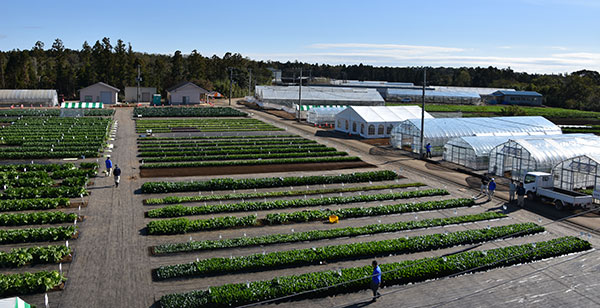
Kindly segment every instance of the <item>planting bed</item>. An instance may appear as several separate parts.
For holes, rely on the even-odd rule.
[[[141,116],[144,117],[237,117],[246,116],[247,114],[232,108],[226,107],[135,107],[133,113],[135,117]]]
[[[229,118],[225,119],[217,118],[209,118],[205,119],[153,119],[149,120],[141,119],[136,119],[136,132],[141,133],[145,133],[147,129],[151,129],[153,133],[161,133],[177,131],[217,132],[226,131],[281,131],[281,129],[269,124],[250,118]]]

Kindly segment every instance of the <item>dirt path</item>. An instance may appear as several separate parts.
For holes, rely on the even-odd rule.
[[[152,303],[153,297],[150,276],[143,265],[148,261],[147,248],[144,237],[139,235],[138,226],[144,223],[140,204],[134,200],[134,192],[141,185],[135,180],[139,177],[138,162],[136,158],[136,137],[131,108],[116,108],[115,118],[118,122],[117,136],[111,160],[122,168],[121,185],[116,188],[112,177],[97,177],[85,214],[88,218],[81,226],[81,235],[77,242],[77,252],[68,274],[68,282],[60,300],[60,307],[149,307]],[[129,179],[134,175],[136,179]]]

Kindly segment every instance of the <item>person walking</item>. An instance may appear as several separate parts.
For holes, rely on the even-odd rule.
[[[112,174],[112,170],[113,164],[109,157],[107,157],[105,161],[106,172],[106,176],[110,176]]]
[[[117,187],[119,186],[121,171],[121,169],[117,166],[119,165],[115,165],[114,175],[115,185]]]
[[[496,185],[495,178],[492,178],[488,185],[488,201],[492,200],[496,187]]]
[[[485,196],[488,195],[488,188],[489,178],[487,174],[487,173],[483,175],[481,179],[481,186],[479,194],[473,197],[473,199],[477,199],[481,196]]]
[[[524,197],[526,192],[522,182],[520,182],[516,190],[517,200],[517,205],[521,207],[524,207]]]
[[[381,278],[382,272],[376,260],[373,260],[372,264],[373,270],[371,284],[370,286],[373,293],[373,297],[372,301],[375,302],[381,295],[378,291],[378,289],[381,283]]]
[[[509,203],[511,203],[515,201],[515,194],[517,186],[514,180],[511,180],[510,184],[509,185]]]
[[[432,147],[430,143],[429,143],[425,146],[426,152],[426,158],[432,158],[432,154],[431,151]]]

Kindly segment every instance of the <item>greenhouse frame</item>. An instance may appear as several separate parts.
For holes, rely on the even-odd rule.
[[[364,138],[388,138],[393,128],[403,121],[409,119],[416,119],[420,120],[422,113],[422,109],[418,106],[349,106],[348,108],[336,114],[335,119],[336,123],[335,127],[336,131],[362,136]],[[426,119],[434,119],[429,113],[425,112],[424,115]]]
[[[506,142],[511,138],[516,138],[513,136],[467,136],[465,137],[453,138],[444,145],[443,160],[475,170],[487,170],[489,166],[489,154],[492,149],[498,145]]]
[[[450,139],[468,136],[504,136],[535,135],[551,135],[562,134],[561,130],[558,126],[541,116],[521,116],[517,117],[490,117],[456,118],[441,118],[425,119],[424,124],[424,144],[430,143],[432,147],[432,156],[440,156],[443,154],[444,146]],[[393,147],[400,148],[417,153],[419,153],[421,148],[420,140],[421,128],[421,123],[420,119],[410,119],[402,122],[393,129],[390,138],[390,142]]]
[[[15,104],[32,105],[38,106],[41,105],[45,107],[53,107],[58,105],[58,98],[56,90],[33,90],[29,89],[25,90],[11,89],[2,89],[0,92],[0,105],[7,106],[13,105]]]
[[[529,138],[513,139],[499,145],[490,151],[490,159],[488,168],[488,172],[497,175],[502,175],[509,178],[518,179],[522,179],[526,173],[532,171],[551,172],[554,166],[564,160],[586,154],[596,154],[600,155],[600,137],[590,134],[566,134],[543,138]]]
[[[375,106],[383,106],[385,102],[380,93],[376,89],[363,88],[323,87],[308,86],[302,87],[302,91],[300,96],[298,86],[255,86],[255,97],[261,103],[258,105],[263,105],[267,107],[281,109],[284,107],[295,110],[301,96],[301,105],[352,105]]]
[[[333,127],[335,124],[335,116],[340,112],[346,109],[348,106],[329,107],[321,106],[317,106],[310,108],[307,112],[307,122],[316,126],[324,125]]]
[[[587,154],[570,158],[562,161],[553,167],[552,172],[554,176],[554,186],[563,189],[571,190],[580,189],[593,189],[600,190],[600,162],[600,154]]]

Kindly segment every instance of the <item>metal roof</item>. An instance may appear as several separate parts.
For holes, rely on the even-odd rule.
[[[495,92],[492,94],[497,96],[502,95],[510,95],[523,96],[527,96],[542,97],[542,94],[539,93],[534,91],[510,91],[500,90]]]
[[[103,82],[98,82],[96,83],[91,85],[83,88],[78,91],[80,91],[88,88],[95,85],[100,85],[109,88],[118,92],[121,90],[115,87],[110,85]]]
[[[183,81],[167,89],[167,92],[172,92],[182,87],[187,85],[191,85],[197,88],[198,88],[201,93],[208,93],[208,91],[201,87],[191,82],[187,81]]]
[[[350,106],[342,112],[347,113],[353,112],[367,123],[372,122],[400,122],[409,119],[419,119],[416,121],[420,121],[422,110],[420,106]],[[425,112],[425,119],[430,119],[434,118],[429,113]]]
[[[378,91],[374,89],[362,88],[326,87],[322,87],[302,86],[302,100],[333,101],[346,101],[350,102],[354,101],[363,102],[371,102],[384,103],[384,100]],[[256,86],[256,94],[259,100],[265,101],[272,100],[298,100],[299,96],[299,86]]]
[[[424,125],[425,125],[424,134],[425,138],[441,138],[484,135],[493,136],[503,135],[524,134],[532,135],[539,134],[561,134],[562,132],[560,128],[545,118],[540,116],[520,116],[518,117],[484,117],[462,118],[443,118],[425,119]],[[420,119],[408,119],[396,127],[394,131],[399,132],[402,126],[409,125],[413,125],[416,131],[420,131]]]

